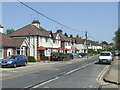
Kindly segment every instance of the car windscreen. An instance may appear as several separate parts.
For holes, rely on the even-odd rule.
[[[101,53],[100,56],[110,56],[110,53]]]
[[[7,59],[16,59],[18,57],[16,56],[11,56],[7,57]]]

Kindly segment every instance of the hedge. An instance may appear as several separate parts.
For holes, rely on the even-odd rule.
[[[28,62],[36,62],[36,59],[32,56],[28,56]]]

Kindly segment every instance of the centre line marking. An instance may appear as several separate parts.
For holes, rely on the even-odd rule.
[[[86,65],[75,69],[70,71],[65,74],[66,75],[70,74],[76,71],[86,67],[96,62],[96,61],[93,62]]]
[[[42,83],[31,88],[37,88],[48,83],[58,79],[60,77],[55,77],[57,78],[54,78],[45,82]]]

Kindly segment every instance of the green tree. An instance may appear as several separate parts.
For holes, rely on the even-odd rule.
[[[101,41],[103,42],[100,44],[104,45],[108,45],[109,44],[105,41]]]
[[[68,37],[68,34],[67,33],[63,34]]]
[[[7,29],[6,32],[7,35],[10,34],[16,30],[12,29]]]
[[[72,36],[74,35],[70,35],[70,38],[74,37]]]
[[[115,41],[116,47],[120,52],[120,28],[115,32],[115,36],[113,40]]]

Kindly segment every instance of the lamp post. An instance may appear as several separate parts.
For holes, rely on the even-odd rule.
[[[85,34],[86,38],[86,42],[87,52],[87,59],[88,57],[88,45],[87,38],[88,40],[87,30]]]

